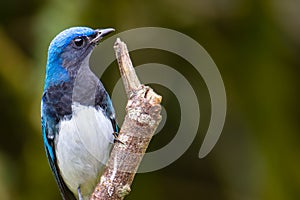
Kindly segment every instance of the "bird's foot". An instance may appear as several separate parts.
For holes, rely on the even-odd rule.
[[[78,196],[79,200],[83,200],[82,193],[81,195],[80,185],[77,190],[78,194]]]
[[[119,133],[118,132],[114,132],[113,134],[114,138],[114,143],[120,143],[124,145],[125,145],[123,142],[118,139],[118,135]]]

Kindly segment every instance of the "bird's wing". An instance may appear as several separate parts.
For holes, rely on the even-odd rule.
[[[51,120],[49,121],[44,114],[44,109],[42,105],[42,131],[45,149],[48,160],[51,168],[54,175],[60,191],[62,195],[64,200],[76,200],[75,196],[74,195],[67,186],[63,180],[63,179],[59,173],[59,170],[57,165],[55,151],[54,152],[55,145],[54,143],[56,134],[56,130],[54,123],[51,123]]]
[[[109,95],[105,89],[104,88],[101,82],[99,81],[98,89],[97,89],[95,98],[96,106],[98,106],[103,110],[106,115],[110,120],[112,124],[112,126],[116,134],[120,133],[119,132],[119,127],[116,120],[115,116],[115,112],[113,107],[112,102]]]

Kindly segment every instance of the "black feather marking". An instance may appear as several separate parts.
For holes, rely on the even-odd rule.
[[[73,83],[71,82],[63,82],[62,84],[49,87],[43,96],[43,102],[45,110],[45,114],[54,118],[57,123],[62,119],[66,117],[67,116],[71,117],[72,113],[72,107],[71,109],[72,101],[72,93]]]

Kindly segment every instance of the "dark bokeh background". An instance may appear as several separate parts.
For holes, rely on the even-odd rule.
[[[219,68],[225,84],[228,101],[228,109],[226,123],[219,141],[211,153],[203,159],[198,159],[198,152],[209,121],[209,98],[201,77],[194,77],[188,63],[165,52],[149,50],[132,52],[132,58],[136,65],[151,62],[159,62],[173,66],[178,70],[183,70],[200,98],[202,97],[200,130],[193,144],[182,157],[168,167],[155,172],[137,175],[129,199],[169,199],[258,200],[295,200],[300,199],[300,161],[299,110],[300,24],[299,14],[300,2],[295,0],[282,1],[278,0],[265,1],[253,0],[214,0],[210,1],[200,0],[127,1],[65,0],[30,0],[26,1],[10,0],[0,2],[0,130],[1,134],[0,145],[0,199],[7,200],[61,199],[47,162],[43,147],[40,126],[40,99],[43,87],[47,48],[50,41],[58,32],[70,26],[81,25],[95,27],[115,27],[118,32],[137,27],[154,26],[174,29],[190,36],[202,45],[210,54]],[[149,150],[158,149],[171,140],[179,123],[174,106],[178,104],[171,91],[157,85],[153,85],[164,97],[164,105],[170,114],[162,134],[155,135]],[[102,78],[110,93],[113,87],[111,80],[116,81],[117,65],[113,65]]]

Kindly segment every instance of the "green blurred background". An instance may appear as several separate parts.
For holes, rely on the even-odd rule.
[[[299,16],[300,2],[296,0],[271,0],[267,1],[251,0],[187,0],[183,1],[169,0],[138,1],[54,0],[30,0],[26,1],[14,0],[2,1],[0,5],[0,128],[1,135],[0,144],[0,200],[28,200],[43,199],[47,200],[60,199],[59,193],[45,156],[40,127],[40,100],[42,91],[48,45],[53,37],[62,30],[70,26],[81,25],[95,27],[113,27],[119,32],[133,28],[151,26],[170,28],[188,35],[201,44],[209,53],[217,65],[223,78],[228,98],[228,109],[226,123],[219,141],[211,153],[202,160],[197,157],[210,118],[209,99],[205,85],[200,77],[195,77],[188,63],[165,52],[151,50],[132,52],[132,59],[136,65],[151,62],[165,63],[175,68],[187,77],[201,100],[201,119],[199,133],[191,146],[184,155],[168,167],[155,172],[137,175],[132,186],[132,191],[127,199],[190,199],[235,200],[279,200],[300,199],[300,167],[299,104],[300,30],[300,20]],[[174,112],[168,119],[162,134],[155,135],[149,150],[157,149],[170,142],[178,127],[178,111],[173,106],[178,105],[172,93],[165,88],[153,85],[164,98],[164,105],[168,112]],[[115,62],[102,78],[110,93],[114,83],[119,77]]]

